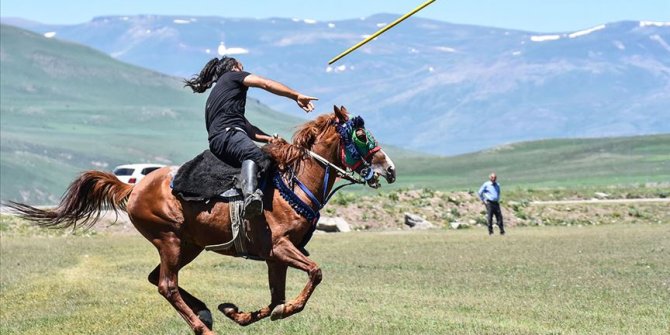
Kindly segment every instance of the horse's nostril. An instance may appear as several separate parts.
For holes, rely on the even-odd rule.
[[[395,180],[395,169],[391,166],[386,169],[387,173],[387,180],[389,183],[393,183]]]

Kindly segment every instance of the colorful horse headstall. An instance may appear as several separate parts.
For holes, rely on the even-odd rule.
[[[341,158],[342,162],[345,166],[353,171],[358,171],[361,176],[367,181],[374,176],[368,160],[373,154],[381,149],[370,132],[364,128],[364,121],[362,117],[356,116],[343,123],[338,123],[336,126],[342,142]],[[361,140],[357,135],[358,130],[362,130],[365,134],[365,140]],[[365,166],[359,171],[361,165]]]

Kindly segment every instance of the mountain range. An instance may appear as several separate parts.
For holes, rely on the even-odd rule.
[[[203,116],[204,95],[196,95],[183,88],[180,79],[118,61],[110,56],[86,46],[48,37],[7,25],[0,26],[0,201],[15,200],[36,204],[54,204],[71,181],[83,170],[110,170],[118,164],[148,162],[178,165],[191,158],[207,147]],[[667,182],[670,175],[670,134],[652,136],[534,141],[494,147],[487,150],[451,157],[437,157],[399,149],[382,142],[384,149],[395,162],[398,172],[398,181],[389,187],[427,187],[442,189],[467,189],[477,185],[493,170],[497,171],[507,186],[516,185],[552,186],[563,185]],[[287,138],[301,119],[274,111],[253,99],[247,99],[247,114],[260,128],[277,130]],[[366,126],[376,134],[383,124],[367,121]]]
[[[635,135],[670,132],[670,22],[627,21],[608,23],[574,32],[539,33],[487,27],[455,24],[412,17],[329,67],[327,61],[395,19],[398,15],[380,14],[371,17],[329,22],[292,18],[250,19],[215,17],[157,16],[105,16],[77,25],[49,25],[7,18],[2,21],[40,33],[47,37],[77,42],[97,49],[119,60],[174,76],[187,77],[199,71],[208,59],[224,54],[238,57],[249,71],[283,82],[306,94],[320,97],[317,113],[329,112],[334,104],[347,106],[378,126],[376,136],[384,142],[408,149],[442,155],[463,153],[512,142],[538,139]],[[296,116],[302,116],[293,102],[255,90],[249,93],[274,109]]]

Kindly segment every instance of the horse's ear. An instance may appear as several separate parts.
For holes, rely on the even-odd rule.
[[[343,106],[340,107],[342,108],[338,108],[337,106],[334,106],[334,112],[340,123],[341,122],[346,122],[348,119],[348,114],[346,108]]]

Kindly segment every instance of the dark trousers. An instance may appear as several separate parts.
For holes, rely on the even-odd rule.
[[[270,164],[270,160],[254,142],[242,131],[231,129],[216,136],[209,141],[210,151],[219,159],[234,167],[241,167],[241,163],[245,160],[252,160],[258,165],[261,172],[266,172]]]
[[[493,217],[495,214],[496,221],[502,235],[506,232],[504,230],[503,219],[500,207],[499,202],[495,202],[486,200],[487,215],[487,219],[489,235],[493,233]]]

